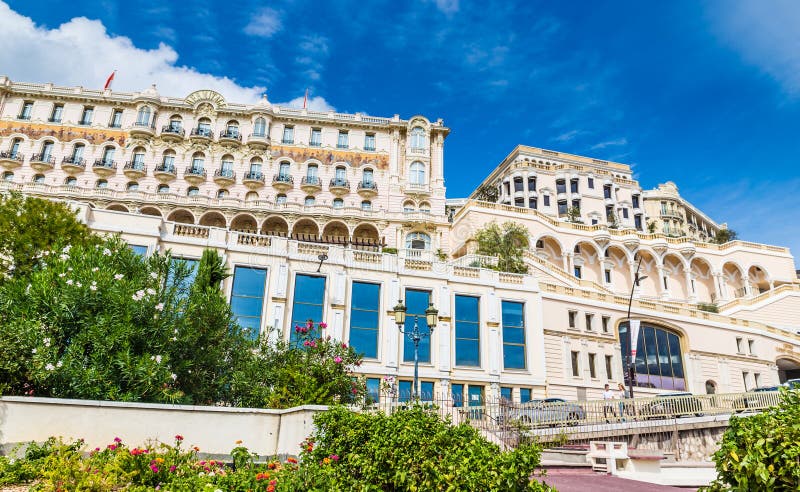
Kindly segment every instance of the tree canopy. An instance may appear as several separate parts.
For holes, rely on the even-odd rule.
[[[478,244],[477,254],[498,257],[498,262],[495,268],[500,271],[515,273],[527,273],[528,269],[523,258],[524,252],[528,249],[530,242],[528,230],[522,225],[512,222],[506,222],[500,227],[496,222],[492,222],[476,233],[474,237]]]

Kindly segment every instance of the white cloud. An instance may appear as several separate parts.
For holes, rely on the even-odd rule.
[[[335,108],[326,101],[324,97],[318,96],[313,96],[308,99],[307,107],[309,110],[325,112],[330,111],[335,111]],[[277,105],[290,107],[299,109],[303,107],[304,96],[300,96],[285,103],[276,103]]]
[[[300,53],[294,60],[308,79],[314,82],[321,80],[324,67],[324,62],[328,59],[329,55],[328,38],[317,34],[303,36],[298,46]]]
[[[158,48],[149,50],[137,48],[129,38],[109,35],[101,22],[81,17],[75,18],[53,29],[36,26],[32,20],[15,12],[5,2],[0,1],[0,69],[13,80],[29,82],[53,82],[59,85],[76,85],[100,89],[113,69],[118,69],[112,88],[116,90],[139,92],[156,83],[161,94],[182,97],[198,89],[211,89],[219,92],[231,102],[253,103],[258,101],[265,88],[260,86],[244,87],[227,77],[220,77],[198,71],[190,67],[176,65],[178,54],[174,49],[162,43]]]
[[[445,14],[450,15],[454,14],[460,9],[459,0],[433,0],[438,10]]]
[[[581,130],[571,130],[566,132],[559,135],[552,139],[557,142],[569,142],[573,140],[578,136],[583,133]]]
[[[800,9],[796,0],[774,0],[767,2],[760,0],[728,0],[710,3],[708,16],[712,29],[721,41],[739,53],[744,62],[757,67],[777,81],[789,96],[800,97],[800,27]]]
[[[590,147],[593,150],[602,149],[613,146],[622,146],[627,145],[628,141],[625,137],[616,139],[600,142]]]
[[[262,8],[255,12],[251,17],[249,23],[244,27],[244,32],[250,35],[268,38],[271,37],[281,30],[282,27],[281,16],[279,12],[271,8]]]

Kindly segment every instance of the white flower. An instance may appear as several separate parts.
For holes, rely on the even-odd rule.
[[[155,307],[156,310],[159,311],[163,311],[164,305],[163,303],[158,303]]]
[[[99,269],[99,267],[94,267],[93,269],[92,267],[92,272],[97,272]]]
[[[69,256],[65,254],[61,254],[59,257],[60,260],[64,261],[68,259],[69,257]]]
[[[151,272],[150,274],[151,278],[156,279],[158,279],[158,274],[155,272]]]
[[[174,373],[172,373],[170,377],[171,377],[174,382],[177,378],[177,375]]]
[[[155,358],[155,362],[159,364],[161,363],[162,357],[161,355],[156,355]]]
[[[144,292],[143,290],[139,290],[132,296],[133,300],[137,301],[141,300],[144,296]]]
[[[66,282],[67,285],[73,285],[73,283],[74,283],[72,279],[68,279]]]
[[[178,334],[178,329],[176,329],[178,328],[174,329],[174,333],[177,334]]]
[[[82,287],[82,283],[78,282],[77,281],[75,285],[78,287]]]
[[[43,341],[46,347],[50,347],[51,341],[51,339],[49,338],[44,338]]]
[[[111,256],[111,251],[107,248],[106,247],[103,251],[103,255],[107,256]]]
[[[122,274],[115,274],[114,277],[115,280],[120,280],[125,276]]]
[[[56,368],[55,367],[53,364],[49,363],[47,365],[46,363],[45,369],[48,371],[52,371]]]
[[[70,250],[72,246],[70,245],[66,245],[62,250],[63,253],[69,253]]]
[[[32,351],[33,354],[36,354],[37,353],[37,349],[35,348],[33,348]]]
[[[155,290],[151,288],[147,288],[146,291],[147,294],[150,295],[155,295],[156,293],[156,291]]]
[[[46,251],[43,252],[44,257],[45,256],[49,256],[50,252],[46,250]]]
[[[65,273],[61,273],[57,276],[60,278],[66,277],[65,276],[66,274]]]
[[[96,291],[97,289],[97,288],[96,284],[91,284],[93,285],[90,285],[89,289],[92,291]]]
[[[71,271],[69,272],[73,271],[73,268],[72,267],[68,267],[68,271]]]
[[[177,341],[177,338],[176,337],[172,337],[171,340],[172,341]]]
[[[63,366],[63,361],[59,360],[55,366],[59,368]]]

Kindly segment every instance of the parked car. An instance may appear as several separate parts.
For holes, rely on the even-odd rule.
[[[518,413],[515,417],[524,423],[535,426],[546,425],[575,425],[586,419],[586,413],[583,407],[573,402],[569,402],[560,398],[549,398],[542,400],[534,400],[520,405],[517,411]]]
[[[786,381],[783,385],[790,389],[800,389],[800,379],[790,379]]]
[[[761,387],[753,389],[749,394],[737,399],[733,403],[733,408],[737,413],[742,412],[748,409],[762,409],[771,406],[775,401],[774,395],[771,394],[780,391],[781,386],[769,386],[767,387]]]
[[[701,401],[688,392],[679,392],[677,393],[666,393],[657,395],[654,400],[643,407],[641,412],[643,416],[650,418],[675,417],[695,415],[699,417],[703,415],[703,406]]]

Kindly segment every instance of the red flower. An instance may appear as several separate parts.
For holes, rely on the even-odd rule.
[[[184,437],[181,435],[176,435],[175,438],[176,441],[180,441],[179,442],[184,440]]]
[[[286,459],[288,463],[296,464],[298,463],[297,459],[293,457],[290,457]]]

